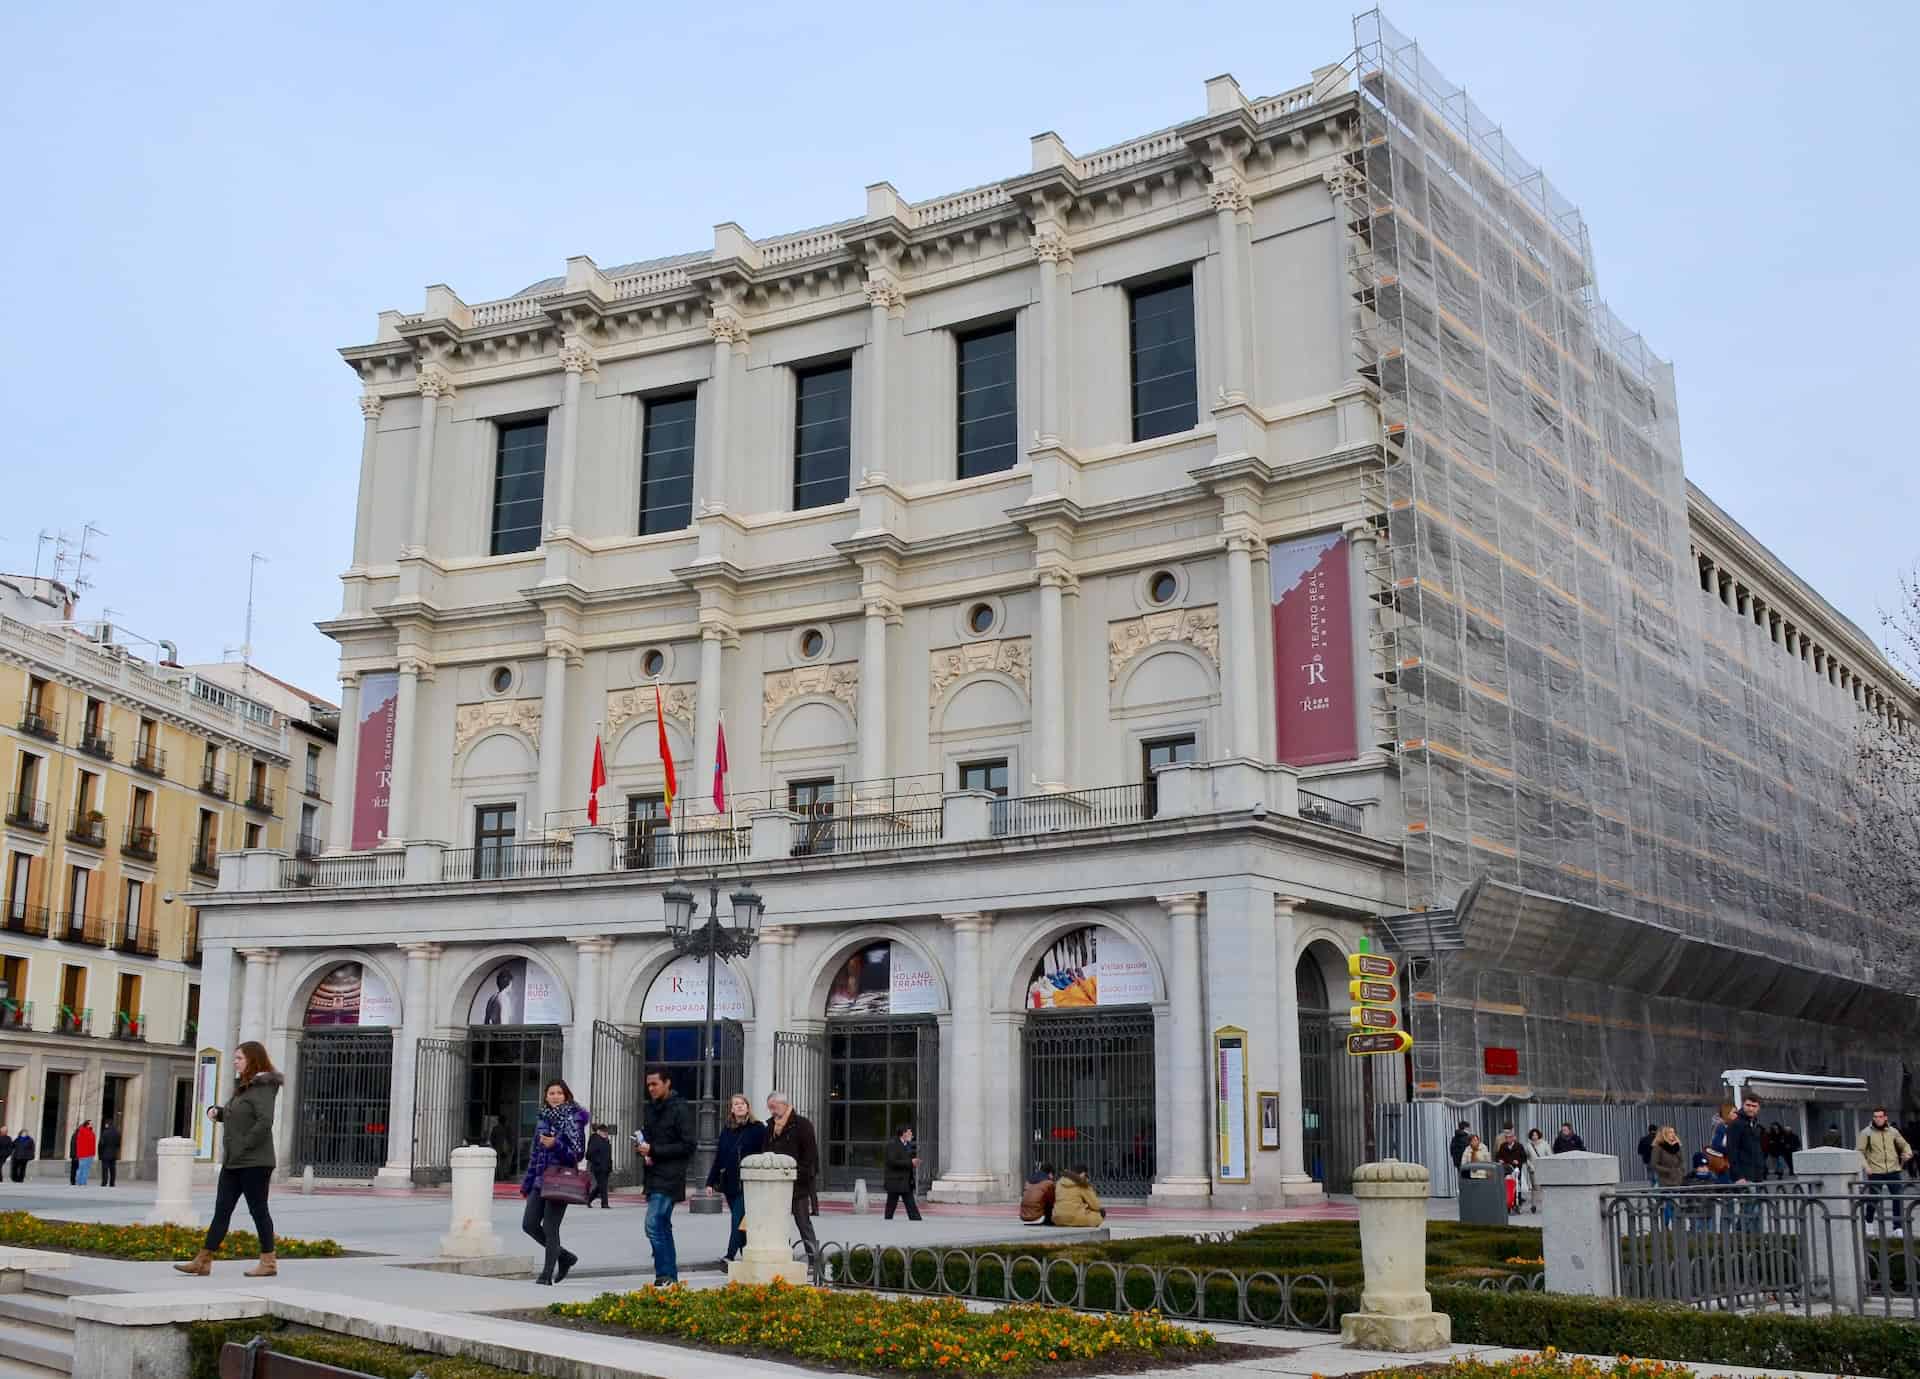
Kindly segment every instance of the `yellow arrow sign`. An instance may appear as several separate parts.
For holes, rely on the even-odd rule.
[[[1380,1029],[1389,1030],[1398,1028],[1399,1022],[1398,1014],[1394,1010],[1372,1006],[1352,1006],[1350,1010],[1350,1023],[1355,1027],[1361,1029]]]
[[[1403,1053],[1412,1047],[1414,1040],[1405,1030],[1379,1033],[1354,1033],[1347,1036],[1347,1052],[1351,1055],[1371,1055]]]
[[[1389,982],[1361,979],[1349,982],[1350,1000],[1356,1003],[1391,1005],[1397,1003],[1399,996],[1396,986]]]
[[[1355,954],[1348,957],[1347,966],[1350,977],[1363,978],[1393,979],[1397,974],[1398,964],[1390,958],[1373,954]]]

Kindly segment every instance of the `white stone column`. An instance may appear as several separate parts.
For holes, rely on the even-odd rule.
[[[721,683],[724,647],[734,638],[733,630],[725,624],[711,621],[702,624],[698,681],[694,706],[695,716],[694,793],[687,798],[696,798],[705,792],[699,786],[710,787],[715,763],[718,724],[722,703]]]
[[[412,823],[410,816],[420,668],[417,662],[403,659],[398,668],[394,732],[387,826],[384,845],[399,845],[408,838]]]
[[[1618,1186],[1620,1165],[1616,1155],[1573,1151],[1534,1160],[1533,1171],[1539,1198],[1547,1292],[1613,1296],[1616,1291],[1610,1261],[1617,1247],[1616,1233],[1605,1220],[1601,1195]]]
[[[1040,374],[1038,444],[1043,447],[1061,445],[1064,437],[1065,380],[1063,364],[1066,330],[1066,309],[1071,296],[1072,250],[1058,228],[1050,225],[1037,229],[1032,243],[1039,269],[1038,351]]]
[[[277,950],[269,948],[249,948],[238,950],[245,961],[240,1022],[238,1032],[239,1042],[254,1041],[267,1043],[271,1034],[268,1004],[273,970],[278,957]]]
[[[1068,785],[1066,684],[1067,664],[1064,601],[1068,592],[1077,592],[1077,578],[1072,572],[1058,567],[1046,567],[1039,574],[1039,635],[1034,646],[1036,695],[1034,731],[1037,742],[1037,772],[1041,790],[1062,789]]]
[[[417,380],[420,397],[420,418],[417,436],[407,554],[418,556],[426,554],[429,534],[428,520],[432,502],[434,456],[438,423],[439,402],[455,397],[455,388],[445,369],[433,362],[419,366]]]
[[[383,413],[384,400],[380,395],[369,392],[361,395],[359,403],[363,418],[363,437],[356,510],[356,520],[352,567],[363,571],[372,558],[372,531],[379,421]]]
[[[862,474],[885,474],[889,468],[888,401],[891,390],[891,373],[893,322],[904,314],[904,293],[892,268],[876,264],[869,267],[865,291],[870,310],[867,370],[864,391],[865,411],[865,452],[859,457]]]
[[[978,912],[943,915],[954,936],[955,951],[951,988],[952,1053],[945,1062],[952,1075],[951,1103],[953,1111],[946,1124],[940,1148],[943,1172],[932,1186],[930,1196],[938,1200],[976,1202],[987,1200],[994,1183],[985,1166],[987,992],[983,980],[983,961],[986,936],[990,934],[993,917]]]
[[[704,466],[696,471],[696,493],[695,514],[725,511],[728,476],[731,396],[735,353],[746,351],[748,332],[733,304],[715,304],[708,325],[714,342],[710,380],[698,425],[705,428]]]
[[[539,820],[529,822],[525,837],[544,836],[553,825],[551,816],[566,810],[568,804],[562,795],[567,742],[567,673],[572,651],[563,641],[548,641],[542,701],[539,752]]]
[[[377,1180],[388,1185],[410,1186],[413,1168],[416,1056],[419,1039],[433,1027],[433,976],[442,945],[431,943],[402,944],[405,959],[400,1025],[394,1031],[387,1141],[388,1161],[377,1173]]]
[[[1250,395],[1250,376],[1253,333],[1249,245],[1241,224],[1251,225],[1251,201],[1244,182],[1235,170],[1216,170],[1210,195],[1215,209],[1221,279],[1221,388],[1228,403],[1244,403]]]
[[[869,598],[865,603],[864,643],[860,670],[859,707],[860,778],[869,781],[881,780],[891,774],[888,747],[888,626],[900,619],[899,607],[886,598]]]
[[[1180,893],[1157,897],[1168,917],[1171,937],[1168,982],[1170,1041],[1168,1071],[1171,1087],[1171,1121],[1163,1138],[1161,1171],[1151,1189],[1153,1200],[1190,1204],[1211,1194],[1205,1139],[1210,1121],[1207,1109],[1210,1053],[1206,1044],[1200,947],[1200,894]]]
[[[1426,1234],[1429,1173],[1423,1165],[1390,1160],[1360,1165],[1354,1176],[1354,1191],[1359,1206],[1364,1275],[1360,1309],[1342,1318],[1342,1343],[1358,1348],[1403,1353],[1437,1350],[1451,1343],[1451,1318],[1435,1311],[1426,1284]]]
[[[743,1078],[752,1105],[761,1113],[766,1096],[773,1090],[775,1035],[782,1027],[787,1016],[786,971],[795,935],[791,927],[775,925],[762,928],[757,948],[754,998],[754,1022],[750,1061]]]
[[[342,853],[351,851],[354,809],[357,793],[357,755],[359,740],[360,690],[359,677],[355,672],[340,675],[341,692],[340,725],[335,757],[328,846],[328,853]]]
[[[1294,975],[1297,960],[1295,912],[1301,901],[1289,896],[1275,896],[1273,907],[1277,978],[1276,984],[1279,1115],[1280,1186],[1284,1197],[1319,1196],[1324,1190],[1305,1170],[1302,1080],[1298,996]]]
[[[1226,619],[1221,631],[1221,651],[1225,662],[1230,741],[1221,756],[1257,757],[1259,753],[1259,698],[1255,668],[1259,654],[1252,599],[1252,555],[1256,540],[1251,533],[1231,532],[1226,536]]]
[[[559,360],[565,372],[553,490],[553,505],[543,524],[547,535],[562,537],[572,536],[581,416],[583,379],[596,373],[596,358],[590,346],[580,336],[569,336],[559,352]]]
[[[570,936],[577,952],[573,1027],[569,1038],[566,1062],[568,1082],[591,1107],[596,1022],[603,1018],[601,1003],[604,970],[613,946],[612,939],[596,936]]]

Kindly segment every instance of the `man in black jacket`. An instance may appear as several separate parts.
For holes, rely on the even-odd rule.
[[[789,1094],[774,1090],[767,1099],[769,1117],[766,1153],[787,1155],[795,1160],[796,1170],[792,1199],[792,1214],[809,1262],[815,1261],[818,1244],[811,1217],[818,1161],[817,1137],[811,1121],[794,1109]]]
[[[97,1151],[100,1162],[102,1187],[115,1187],[116,1167],[122,1144],[122,1134],[115,1120],[106,1120],[103,1125],[99,1138]]]
[[[11,1180],[17,1183],[23,1181],[28,1164],[34,1157],[35,1141],[24,1127],[14,1139],[11,1152]]]
[[[590,1208],[597,1199],[604,1209],[611,1209],[608,1194],[612,1165],[611,1144],[608,1125],[596,1124],[587,1143],[586,1161],[592,1176],[592,1187],[586,1206]]]
[[[916,1176],[920,1163],[918,1147],[911,1126],[903,1125],[897,1131],[896,1138],[887,1145],[884,1165],[885,1219],[893,1219],[896,1206],[903,1202],[910,1220],[918,1221],[922,1219],[915,1197]]]
[[[1457,1180],[1462,1157],[1471,1140],[1470,1126],[1468,1121],[1463,1120],[1458,1123],[1456,1130],[1449,1143],[1448,1158]]]
[[[1576,1134],[1570,1122],[1563,1122],[1552,1146],[1552,1153],[1556,1155],[1571,1152],[1585,1152],[1586,1147],[1582,1138]]]
[[[636,1136],[635,1152],[641,1156],[644,1167],[643,1184],[647,1199],[646,1234],[652,1249],[656,1287],[678,1285],[677,1257],[671,1219],[674,1207],[684,1198],[688,1163],[695,1149],[694,1119],[689,1105],[673,1091],[671,1073],[661,1068],[647,1072],[645,1082],[648,1099],[643,1115],[644,1127]]]
[[[1658,1180],[1652,1165],[1652,1155],[1654,1142],[1659,1133],[1659,1125],[1650,1124],[1647,1132],[1637,1144],[1637,1153],[1643,1165],[1643,1172],[1650,1187],[1658,1187]]]
[[[1729,1127],[1724,1141],[1730,1181],[1738,1184],[1763,1182],[1765,1176],[1764,1133],[1758,1121],[1761,1105],[1757,1097],[1750,1093],[1744,1098],[1740,1113]]]

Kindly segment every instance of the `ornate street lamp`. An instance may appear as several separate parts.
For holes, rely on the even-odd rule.
[[[662,893],[666,929],[678,955],[705,958],[707,967],[705,1018],[702,1036],[702,1070],[696,1122],[698,1145],[708,1163],[717,1144],[720,1121],[718,1106],[715,994],[717,965],[720,960],[748,957],[757,938],[765,903],[760,896],[744,884],[731,895],[730,923],[723,926],[718,909],[720,886],[717,878],[708,879],[708,908],[704,922],[699,921],[696,896],[683,886],[671,886]],[[707,1209],[707,1199],[694,1196],[691,1210],[719,1209],[718,1199]]]

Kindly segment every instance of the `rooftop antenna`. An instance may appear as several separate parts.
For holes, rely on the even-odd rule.
[[[87,574],[87,564],[99,558],[88,550],[94,537],[103,537],[109,535],[92,521],[84,525],[75,566],[75,576],[72,587],[76,600],[81,592],[92,587],[92,581]]]
[[[52,533],[43,528],[38,533],[37,540],[34,573],[34,577],[37,582],[40,578],[41,562],[46,546],[55,539]]]
[[[245,638],[241,648],[243,669],[240,692],[244,695],[249,693],[251,667],[252,637],[255,602],[255,581],[259,564],[268,563],[268,558],[255,551],[250,557],[248,598],[246,617]]]

